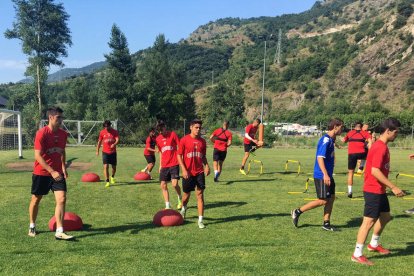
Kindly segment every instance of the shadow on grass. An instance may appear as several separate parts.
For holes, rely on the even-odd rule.
[[[142,223],[132,223],[123,225],[115,226],[100,228],[93,228],[92,225],[86,224],[83,225],[83,234],[79,235],[76,235],[76,239],[80,239],[86,237],[94,236],[99,235],[104,235],[118,233],[124,233],[130,231],[130,234],[136,234],[143,230],[155,228],[158,228],[151,222],[144,222]]]
[[[278,214],[258,214],[246,215],[234,216],[222,218],[203,218],[208,221],[209,221],[208,225],[212,224],[216,224],[225,223],[236,221],[253,220],[261,220],[265,218],[274,217],[280,217],[289,216],[290,218],[290,214],[282,213]]]
[[[338,231],[339,231],[344,228],[355,228],[360,226],[362,222],[362,217],[354,217],[356,218],[352,218],[343,225],[338,225],[332,224],[333,227]],[[299,223],[298,228],[315,227],[322,227],[322,223],[320,224],[300,224]]]
[[[118,182],[115,184],[110,186],[117,186],[134,185],[151,184],[157,184],[158,182],[154,180],[149,180],[147,181],[139,181],[123,182]]]
[[[275,178],[269,178],[263,179],[259,177],[251,177],[251,178],[239,180],[226,181],[225,183],[223,180],[222,184],[225,185],[231,185],[235,183],[252,182],[258,182],[258,181],[262,182],[266,182],[279,180],[281,179]]]
[[[205,209],[219,208],[222,207],[240,207],[248,203],[246,202],[236,202],[228,201],[225,201],[221,202],[217,202],[205,204]],[[191,208],[190,206],[189,208]]]
[[[391,254],[389,255],[380,255],[380,254],[370,257],[370,259],[375,259],[390,258],[397,257],[414,255],[414,242],[410,242],[406,243],[406,248],[401,248],[391,249]]]
[[[362,223],[363,217],[355,217],[353,218],[352,218],[343,225],[337,225],[333,224],[333,227],[339,230],[345,228],[359,228]],[[323,225],[321,224],[316,225],[314,224],[305,224],[301,225],[299,224],[298,228],[313,227],[320,227]],[[411,218],[411,216],[407,214],[401,214],[397,215],[395,215],[394,214],[393,219],[407,218]]]
[[[296,172],[292,171],[284,172],[286,171],[275,171],[277,172],[273,172],[273,174],[276,174],[289,175],[293,174],[297,176],[301,175]]]

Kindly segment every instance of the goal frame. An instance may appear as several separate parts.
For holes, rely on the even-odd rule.
[[[22,131],[21,116],[21,112],[19,111],[10,110],[6,109],[0,109],[0,113],[10,113],[16,115],[17,115],[17,119],[18,137],[18,151],[19,159],[23,159],[22,148]]]

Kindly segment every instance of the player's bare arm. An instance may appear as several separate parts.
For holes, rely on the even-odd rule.
[[[98,157],[99,153],[99,150],[101,146],[102,142],[102,140],[98,140],[98,142],[96,150],[96,154]]]
[[[371,174],[381,183],[389,188],[397,197],[401,197],[405,195],[405,193],[398,187],[390,181],[388,179],[381,171],[379,168],[377,168],[373,167],[371,170]]]
[[[182,171],[182,176],[184,179],[188,179],[189,177],[187,169],[185,166],[183,159],[183,155],[179,154],[177,154],[177,158]]]
[[[68,175],[66,167],[66,152],[64,149],[61,156],[62,166],[63,177],[66,179],[68,178]]]
[[[248,133],[245,133],[245,138],[246,138],[251,141],[255,143],[256,145],[258,142],[258,141],[251,137],[250,136]]]
[[[204,155],[203,159],[204,171],[205,176],[208,176],[210,174],[210,170],[208,162],[206,157]]]
[[[119,137],[117,137],[116,136],[115,141],[110,147],[112,150],[119,142]]]
[[[318,156],[317,159],[318,164],[323,174],[323,180],[325,185],[330,186],[330,178],[326,169],[324,161],[324,158],[320,156]]]
[[[213,143],[215,143],[215,137],[212,133],[211,136],[210,135],[209,140]]]
[[[367,148],[370,149],[372,145],[373,141],[372,143],[372,138],[368,138],[367,141]]]
[[[35,150],[35,159],[45,170],[49,172],[54,179],[58,181],[62,179],[62,177],[60,173],[56,171],[50,166],[48,165],[42,156],[42,151],[40,150]]]

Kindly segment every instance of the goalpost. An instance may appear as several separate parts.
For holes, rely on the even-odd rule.
[[[0,109],[0,150],[9,150],[18,149],[19,158],[21,159],[23,158],[22,151],[22,134],[21,113],[18,111],[4,109]]]

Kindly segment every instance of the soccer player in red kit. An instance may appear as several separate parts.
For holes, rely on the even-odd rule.
[[[104,174],[106,181],[105,187],[109,187],[110,185],[115,183],[115,177],[117,162],[117,157],[116,146],[119,142],[119,136],[118,131],[112,128],[110,120],[106,120],[103,124],[104,129],[100,133],[97,146],[96,153],[97,157],[99,155],[99,151],[101,144],[103,144],[102,155],[103,164],[104,168]],[[112,174],[109,179],[109,165],[113,166],[112,167]]]
[[[217,182],[222,170],[223,164],[227,154],[227,148],[231,145],[232,141],[232,133],[228,130],[229,122],[225,120],[222,127],[217,129],[211,134],[210,139],[214,144],[213,157],[214,178],[214,182]]]
[[[35,237],[37,233],[35,224],[38,212],[40,202],[43,196],[48,194],[50,189],[54,193],[56,204],[55,210],[56,228],[55,238],[58,240],[70,240],[75,237],[63,233],[63,220],[65,212],[67,186],[66,181],[68,174],[66,170],[66,155],[65,150],[67,139],[67,133],[60,128],[63,118],[62,114],[63,110],[58,107],[52,107],[47,110],[48,125],[37,131],[34,143],[35,159],[34,168],[32,178],[32,186],[31,191],[32,195],[29,210],[30,223],[28,236]]]
[[[200,132],[203,121],[195,119],[190,124],[190,128],[191,132],[180,140],[180,143],[178,151],[178,160],[182,170],[183,184],[183,204],[180,214],[185,218],[187,207],[191,192],[192,191],[196,190],[198,211],[199,218],[198,221],[198,225],[200,229],[206,228],[203,222],[204,208],[204,198],[203,194],[205,187],[205,176],[209,176],[210,170],[206,156],[206,141],[201,137]]]
[[[151,172],[154,166],[156,161],[155,154],[158,151],[155,149],[156,145],[156,133],[154,128],[150,128],[149,135],[146,140],[146,143],[144,151],[144,156],[147,162],[147,166],[141,171],[150,175]]]
[[[245,128],[244,143],[244,152],[245,152],[240,169],[240,173],[246,175],[244,168],[246,162],[249,157],[251,151],[252,152],[256,149],[258,142],[255,138],[256,133],[258,129],[259,124],[261,123],[261,119],[255,119],[252,124],[250,124]]]
[[[181,195],[181,191],[180,187],[178,183],[179,175],[179,164],[177,158],[177,148],[179,144],[179,139],[177,135],[174,131],[168,131],[164,122],[160,120],[157,124],[157,130],[160,132],[156,139],[156,144],[160,153],[160,183],[163,195],[165,202],[166,209],[171,209],[169,198],[169,194],[167,184],[170,180],[176,192],[178,197],[177,209],[180,209],[182,206]]]
[[[353,179],[354,173],[358,160],[365,160],[367,155],[367,151],[366,146],[370,148],[372,141],[371,135],[366,131],[362,130],[362,122],[355,122],[355,128],[347,133],[345,137],[342,140],[343,142],[348,143],[348,182],[347,180],[348,188],[348,197],[352,199],[352,193]]]
[[[397,136],[400,125],[399,121],[393,118],[390,118],[383,121],[380,126],[380,137],[371,147],[367,156],[363,190],[365,203],[363,220],[358,232],[356,245],[354,253],[351,258],[352,261],[367,265],[373,265],[373,263],[362,254],[365,242],[371,228],[373,228],[373,232],[370,244],[367,246],[368,250],[384,255],[390,254],[390,250],[383,248],[379,242],[380,237],[386,225],[391,219],[389,203],[385,188],[389,188],[396,196],[400,197],[406,194],[388,179],[388,175],[390,170],[390,155],[387,143],[395,140]]]

